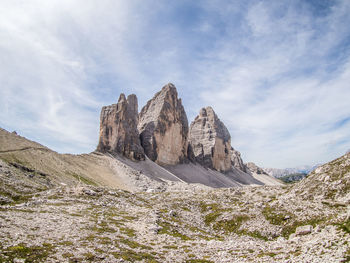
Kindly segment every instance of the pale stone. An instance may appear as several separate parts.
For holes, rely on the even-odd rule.
[[[139,115],[139,122],[138,127],[142,145],[147,156],[153,161],[161,165],[174,165],[185,162],[187,159],[187,150],[188,144],[187,140],[188,132],[188,124],[187,117],[180,98],[179,100],[176,88],[173,84],[170,83],[163,87],[161,91],[155,94],[153,98],[147,102],[146,106],[144,106]]]
[[[222,172],[226,172],[232,170],[231,157],[231,137],[227,129],[217,116],[211,107],[205,107],[207,108],[202,108],[199,114],[191,124],[190,128],[189,141],[194,157],[194,160],[203,166],[209,168]]]
[[[113,104],[109,106],[104,106],[101,111],[100,122],[100,134],[99,143],[96,150],[103,153],[109,152],[113,155],[119,154],[134,160],[144,160],[145,158],[144,152],[141,146],[137,128],[138,118],[138,107],[136,94],[129,95],[127,99],[124,94],[121,94],[117,104]]]

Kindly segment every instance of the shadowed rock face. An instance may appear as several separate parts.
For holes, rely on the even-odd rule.
[[[222,172],[227,172],[232,170],[231,159],[231,138],[227,129],[217,116],[211,107],[205,107],[207,108],[202,108],[199,114],[191,124],[190,128],[189,139],[190,146],[195,160],[197,162],[203,166],[209,168]]]
[[[145,158],[144,152],[141,146],[137,128],[138,118],[138,104],[136,94],[129,95],[127,99],[124,94],[121,94],[117,104],[102,107],[100,118],[100,134],[99,143],[97,147],[97,151],[105,153],[108,152],[113,155],[120,154],[132,160],[144,160]]]
[[[244,172],[248,172],[247,171],[246,165],[243,162],[240,152],[236,150],[233,148],[231,148],[231,160],[232,166]]]
[[[187,160],[187,152],[188,120],[181,101],[178,97],[176,88],[173,84],[169,83],[150,100],[148,101],[146,106],[144,106],[139,115],[139,120],[138,129],[140,134],[141,144],[144,149],[146,155],[152,160],[161,165],[175,165],[183,162]]]

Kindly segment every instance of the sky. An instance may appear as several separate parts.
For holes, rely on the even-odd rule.
[[[61,153],[87,153],[95,150],[98,140],[100,110],[102,106],[116,103],[121,92],[128,94],[135,93],[138,97],[140,110],[150,98],[167,83],[174,83],[182,100],[190,123],[202,107],[211,106],[230,131],[232,147],[241,152],[244,162],[252,161],[263,167],[285,168],[327,162],[344,154],[350,146],[350,0],[295,0],[237,1],[205,0],[190,1],[138,0],[46,0],[1,0],[0,8],[0,127],[17,133]]]

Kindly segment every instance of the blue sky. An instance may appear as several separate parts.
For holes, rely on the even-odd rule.
[[[171,82],[176,85],[190,122],[203,106],[212,106],[231,133],[233,147],[242,153],[244,161],[253,161],[264,167],[288,167],[326,162],[341,155],[350,148],[350,17],[350,1],[311,0],[307,1],[222,1],[218,0],[178,1],[145,0],[141,1],[93,0],[75,0],[23,1],[3,0],[0,4],[0,126],[43,144],[59,152],[80,153],[93,151],[97,145],[100,107],[117,102],[120,93],[136,93],[139,99],[139,110],[164,84]]]

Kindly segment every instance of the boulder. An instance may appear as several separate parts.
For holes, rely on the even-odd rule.
[[[310,225],[304,225],[306,226],[301,226],[296,228],[295,234],[298,235],[306,235],[311,233],[313,229],[314,228]]]
[[[141,144],[144,149],[146,155],[153,161],[161,165],[174,165],[188,161],[187,160],[187,152],[188,144],[187,140],[188,134],[188,120],[182,103],[178,96],[176,88],[173,84],[169,83],[163,87],[161,91],[155,94],[153,98],[147,102],[146,106],[143,107],[139,115],[139,120],[138,129],[140,134]]]
[[[222,172],[226,172],[232,170],[231,158],[232,154],[231,149],[231,137],[227,129],[217,116],[211,107],[207,107],[201,109],[199,114],[191,124],[190,129],[189,138],[190,150],[192,151],[195,161],[205,167]]]
[[[109,152],[113,155],[121,155],[133,160],[145,160],[144,150],[141,146],[137,127],[138,119],[138,107],[137,98],[135,94],[129,95],[126,100],[125,94],[121,94],[117,104],[102,107],[100,118],[100,128],[99,143],[96,150],[103,153]]]

